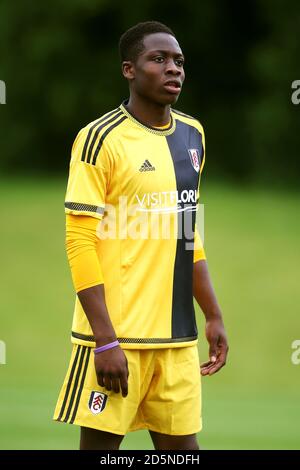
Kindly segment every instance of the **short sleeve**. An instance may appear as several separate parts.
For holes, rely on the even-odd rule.
[[[197,226],[195,230],[194,243],[194,263],[195,263],[200,260],[206,260],[206,257],[201,238],[198,231]]]
[[[90,130],[87,126],[79,132],[73,144],[69,172],[68,182],[65,200],[65,213],[75,215],[89,215],[99,219],[103,218],[107,190],[109,182],[110,172],[110,162],[105,149],[103,146],[95,162],[87,157],[92,150],[93,141]]]
[[[202,152],[201,159],[200,174],[202,173],[205,162],[206,153],[205,142],[205,135],[203,127],[200,123],[201,122],[197,121],[197,128],[200,134],[201,134]]]
[[[197,203],[199,203],[200,197],[200,187],[202,172],[204,167],[206,155],[205,140],[205,135],[204,130],[200,122],[195,120],[195,126],[197,129],[201,137],[201,147],[202,145],[201,152],[201,161],[200,165],[199,178],[197,190]]]

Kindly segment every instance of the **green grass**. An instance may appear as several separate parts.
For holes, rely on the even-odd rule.
[[[205,203],[205,244],[211,276],[223,311],[230,343],[230,352],[227,366],[216,376],[203,378],[203,413],[204,429],[199,435],[200,445],[206,449],[300,449],[300,402],[299,397],[300,367],[291,364],[291,342],[300,338],[299,307],[300,303],[299,274],[300,194],[228,187],[216,184],[209,186],[204,182],[201,201]],[[54,423],[51,419],[58,392],[65,374],[70,352],[69,334],[73,311],[74,295],[64,249],[64,224],[63,203],[66,181],[56,180],[1,180],[0,194],[2,203],[1,246],[1,303],[0,340],[5,341],[7,349],[7,365],[0,365],[0,449],[77,449],[79,429],[73,426]],[[146,432],[135,432],[125,437],[122,449],[152,449],[151,440]],[[207,356],[207,347],[203,332],[203,315],[198,312],[200,339],[200,357],[203,362]]]

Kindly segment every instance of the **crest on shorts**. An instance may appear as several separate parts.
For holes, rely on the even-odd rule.
[[[200,168],[200,154],[198,150],[199,149],[188,149],[189,154],[192,165],[197,173],[199,172]]]
[[[108,398],[109,397],[105,394],[101,392],[93,391],[92,390],[89,402],[89,408],[94,415],[98,414],[104,410]]]

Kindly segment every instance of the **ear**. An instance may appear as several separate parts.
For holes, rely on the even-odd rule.
[[[122,72],[124,77],[129,80],[133,80],[135,77],[135,68],[133,62],[129,61],[126,61],[122,62]]]

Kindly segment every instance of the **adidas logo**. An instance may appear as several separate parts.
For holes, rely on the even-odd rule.
[[[151,163],[150,164],[149,160],[145,160],[143,164],[142,165],[139,170],[140,172],[149,171],[155,171],[155,167],[153,167]]]

